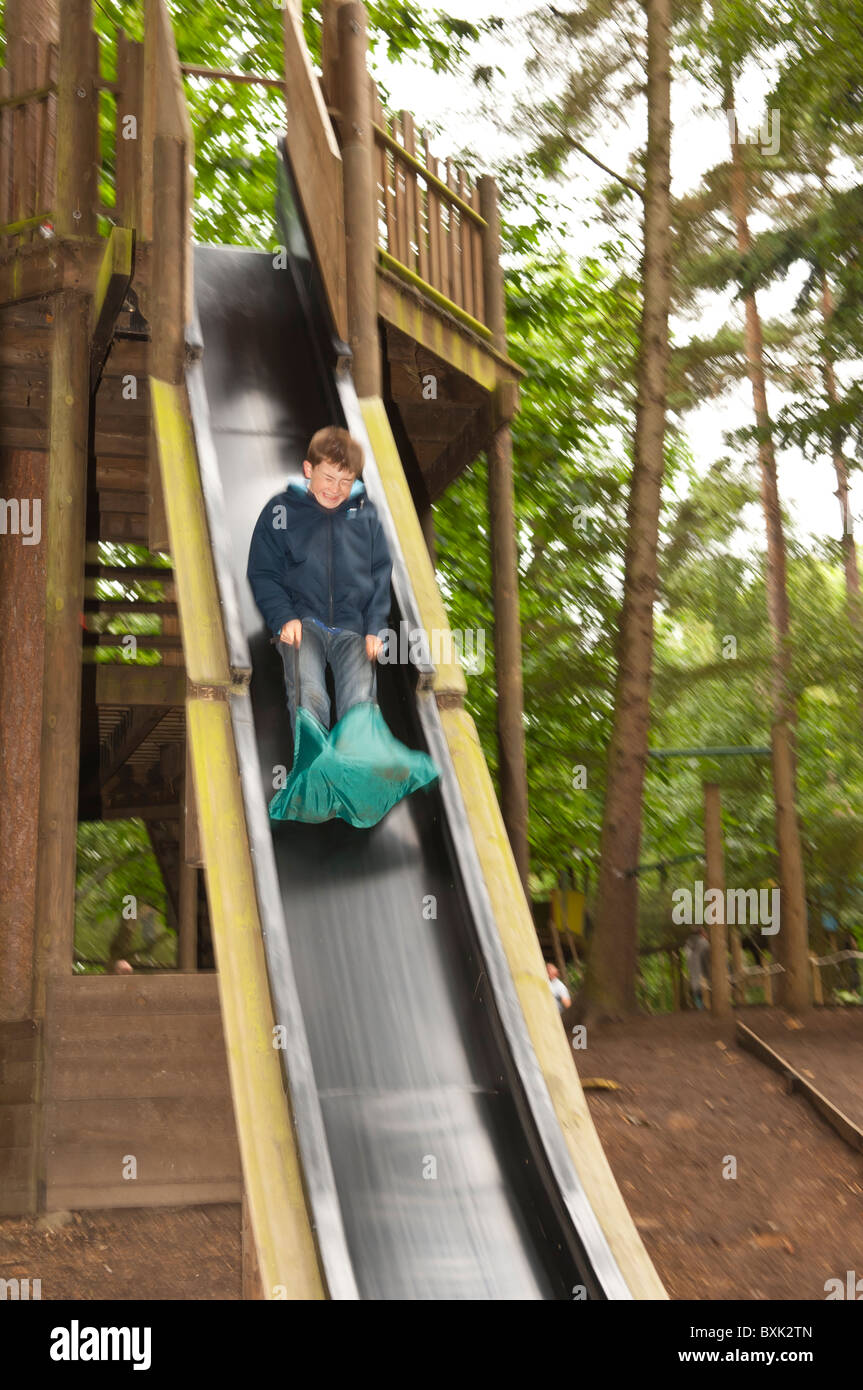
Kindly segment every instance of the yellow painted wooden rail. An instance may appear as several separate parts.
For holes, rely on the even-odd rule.
[[[542,955],[473,719],[462,707],[442,708],[440,717],[470,824],[487,891],[531,1040],[574,1165],[611,1250],[634,1297],[644,1299],[663,1299],[667,1296],[620,1193],[589,1112],[555,1000],[550,992]],[[382,400],[364,399],[360,404],[389,507],[398,533],[424,627],[430,630],[448,622]],[[434,686],[435,694],[465,691],[465,679],[460,667],[440,667]]]
[[[193,435],[186,411],[185,389],[151,377],[151,399],[187,670],[193,690],[186,702],[187,727],[198,808],[226,1046],[245,1187],[264,1298],[317,1299],[326,1295],[305,1199],[294,1127],[273,1038],[274,1021],[228,699],[250,698],[247,693],[231,693],[231,679]]]

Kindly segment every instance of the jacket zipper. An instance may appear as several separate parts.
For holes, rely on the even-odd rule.
[[[333,521],[332,517],[328,517],[328,569],[329,591],[329,625],[331,628],[334,624],[333,574]]]

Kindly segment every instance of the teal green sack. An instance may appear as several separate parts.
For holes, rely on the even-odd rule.
[[[365,702],[352,706],[330,732],[302,705],[297,711],[293,766],[285,787],[277,792],[270,803],[269,814],[272,820],[293,820],[317,824],[338,817],[361,829],[376,825],[401,798],[434,782],[441,774],[428,754],[408,749],[391,734],[376,703]]]

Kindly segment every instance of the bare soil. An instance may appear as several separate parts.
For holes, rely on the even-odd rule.
[[[825,1280],[863,1269],[863,1159],[824,1123],[800,1096],[786,1094],[782,1078],[734,1044],[734,1022],[716,1023],[701,1012],[640,1019],[593,1030],[586,1051],[574,1053],[582,1077],[604,1077],[621,1083],[622,1091],[588,1091],[589,1105],[617,1181],[670,1296],[676,1299],[825,1299]],[[741,1010],[745,1023],[796,1066],[803,1060],[820,1088],[850,1115],[863,1116],[863,1011],[815,1011],[798,1029],[779,1010]]]
[[[46,1218],[7,1218],[0,1220],[0,1278],[40,1278],[42,1300],[142,1299],[147,1300],[239,1300],[242,1276],[241,1209],[236,1203],[205,1206],[100,1210],[61,1214],[58,1229],[43,1229]],[[56,1216],[47,1220],[56,1225]]]

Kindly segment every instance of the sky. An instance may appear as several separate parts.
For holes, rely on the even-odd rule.
[[[439,130],[432,142],[433,151],[442,156],[468,146],[493,160],[515,149],[517,136],[483,115],[480,97],[466,73],[456,76],[435,74],[414,64],[395,65],[379,57],[375,61],[376,74],[388,89],[390,107],[411,109],[419,125]],[[676,196],[696,188],[705,170],[728,158],[729,124],[725,113],[699,111],[700,93],[692,79],[676,80],[672,99],[672,191]],[[790,448],[779,455],[779,491],[800,536],[838,537],[841,529],[832,463],[825,457],[813,462]],[[722,433],[752,423],[751,389],[746,381],[719,401],[707,401],[685,418],[697,470],[706,470],[715,459],[729,452]],[[572,212],[567,215],[567,246],[574,261],[593,250],[608,232],[589,222],[593,199],[608,177],[586,158],[575,154],[570,161],[566,182],[547,187]],[[780,112],[766,113],[764,102],[772,74],[753,70],[739,83],[735,98],[738,129],[772,148],[782,137]],[[583,142],[611,168],[625,174],[631,153],[643,139],[643,114],[604,127]],[[526,43],[513,48],[487,40],[471,61],[502,66],[507,76],[505,91],[495,98],[502,121],[512,126],[506,100],[524,89],[523,65],[530,51]],[[740,323],[740,310],[728,298],[715,296],[699,322],[673,320],[674,339],[685,342],[692,334],[707,335],[729,319]],[[526,0],[471,0],[452,0],[443,8],[456,17],[477,21],[502,10],[508,20],[537,7]],[[758,297],[763,318],[788,315],[803,280],[802,268],[794,266],[786,281]],[[768,387],[770,408],[774,415],[785,401],[777,389]],[[857,519],[859,507],[852,492],[852,512]]]

